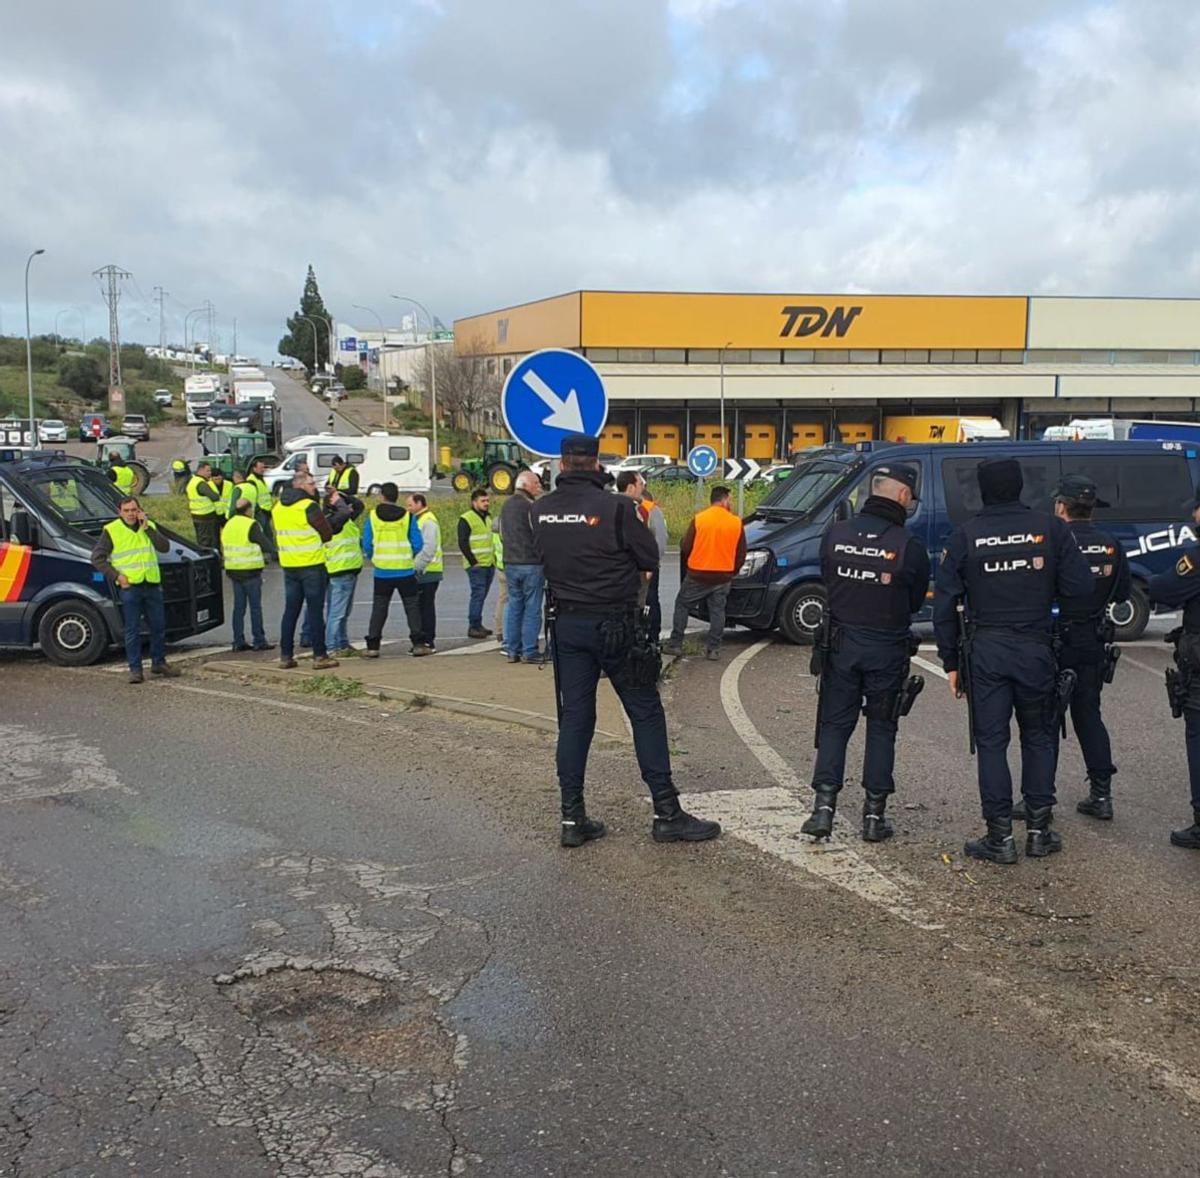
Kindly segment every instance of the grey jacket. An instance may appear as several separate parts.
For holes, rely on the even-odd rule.
[[[542,559],[534,544],[531,520],[531,512],[535,501],[533,497],[523,490],[517,490],[503,506],[500,515],[500,531],[506,568],[511,565],[542,565]]]
[[[664,514],[656,503],[648,515],[647,525],[656,541],[661,562],[665,556],[668,543],[668,532]]]

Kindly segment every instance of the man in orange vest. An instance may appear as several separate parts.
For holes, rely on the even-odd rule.
[[[662,649],[667,653],[678,655],[683,652],[683,639],[689,616],[703,603],[707,603],[709,631],[706,643],[706,659],[717,661],[725,624],[725,609],[732,581],[745,559],[746,543],[743,520],[732,512],[730,489],[718,485],[710,494],[710,507],[695,516],[681,542],[680,551],[685,574],[675,601],[672,634]]]

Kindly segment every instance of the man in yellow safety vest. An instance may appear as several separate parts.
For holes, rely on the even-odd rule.
[[[91,555],[92,565],[116,586],[121,604],[129,683],[138,684],[144,682],[141,649],[141,624],[144,616],[149,632],[152,674],[170,677],[178,676],[178,670],[167,663],[165,655],[165,615],[158,554],[170,551],[168,541],[147,518],[135,496],[121,498],[117,518],[103,527]]]
[[[472,492],[471,507],[460,515],[457,533],[458,544],[463,557],[463,566],[466,570],[470,587],[468,610],[468,635],[473,638],[488,638],[493,632],[483,627],[483,607],[495,573],[492,533],[488,512],[490,499],[486,488],[477,488]]]
[[[195,473],[188,481],[186,490],[189,510],[192,520],[198,546],[202,548],[219,548],[220,521],[217,512],[220,497],[210,482],[213,467],[206,461],[201,461],[196,466]]]
[[[363,531],[363,549],[374,565],[373,602],[366,640],[365,657],[379,657],[383,629],[386,622],[393,592],[399,592],[409,627],[412,654],[417,657],[435,653],[426,643],[422,628],[419,599],[419,588],[415,573],[415,558],[423,549],[422,533],[414,517],[398,504],[398,487],[389,481],[380,488],[382,502],[368,514]]]
[[[223,525],[221,532],[221,546],[224,569],[233,589],[233,607],[231,619],[234,652],[250,650],[267,651],[275,649],[265,636],[262,607],[262,585],[265,562],[262,529],[254,518],[253,502],[243,497],[236,502],[234,515]],[[245,642],[245,616],[248,608],[250,616],[252,647]]]
[[[435,514],[428,506],[426,496],[420,493],[413,493],[408,496],[406,507],[409,513],[416,521],[421,533],[421,549],[414,559],[414,571],[419,587],[419,604],[421,620],[421,630],[425,645],[434,651],[436,642],[436,594],[443,578],[444,562],[440,524]]]

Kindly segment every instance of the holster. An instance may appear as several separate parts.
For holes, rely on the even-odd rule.
[[[1167,666],[1165,673],[1165,680],[1172,718],[1182,718],[1188,697],[1192,676],[1194,672],[1191,661],[1181,649],[1181,641],[1184,635],[1183,627],[1177,627],[1164,636],[1164,641],[1173,646],[1173,660],[1176,666]]]

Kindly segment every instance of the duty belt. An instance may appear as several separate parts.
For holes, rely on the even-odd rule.
[[[564,601],[560,598],[557,602],[557,607],[560,614],[582,615],[600,618],[606,618],[636,613],[637,608],[636,601],[625,603],[615,603],[607,605],[578,603]]]

